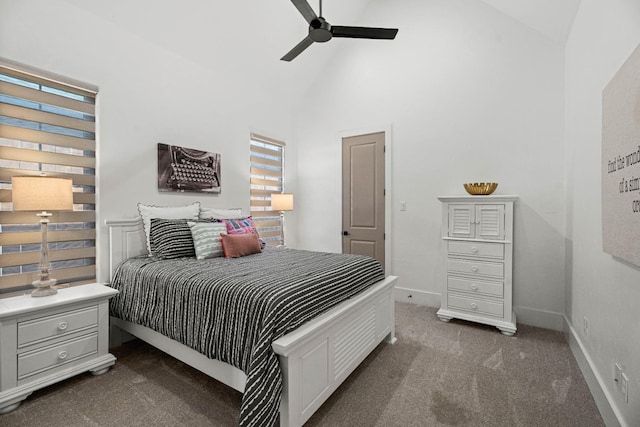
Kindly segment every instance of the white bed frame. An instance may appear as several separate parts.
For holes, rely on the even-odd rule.
[[[397,280],[396,276],[389,276],[364,292],[340,304],[327,312],[272,343],[273,350],[278,354],[283,375],[283,391],[280,409],[280,425],[296,427],[305,423],[311,416],[382,340],[392,344],[396,341],[394,322],[394,300],[393,289]],[[207,357],[182,344],[168,338],[150,329],[115,317],[111,317],[112,333],[112,343],[117,344],[122,342],[121,330],[135,336],[191,366],[241,392],[245,390],[246,375],[242,371],[225,363]],[[118,263],[124,259],[146,253],[146,243],[141,221],[136,220],[108,220],[110,253],[110,280]]]

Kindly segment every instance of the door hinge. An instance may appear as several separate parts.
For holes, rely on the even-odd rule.
[[[383,233],[383,240],[386,240],[386,233]]]

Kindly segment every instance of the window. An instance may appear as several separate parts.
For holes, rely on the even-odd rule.
[[[284,154],[285,146],[283,142],[253,134],[251,134],[250,148],[251,182],[250,197],[251,201],[250,205],[251,213],[261,238],[269,245],[276,245],[280,243],[282,224],[280,213],[271,210],[271,193],[281,193],[284,189]]]
[[[0,255],[0,294],[32,288],[31,284],[39,267],[41,246],[40,224],[34,212],[12,212],[11,177],[19,175],[39,175],[58,176],[73,179],[74,207],[73,212],[54,212],[50,220],[48,236],[49,259],[52,267],[52,276],[60,283],[80,284],[95,281],[95,235],[95,150],[95,91],[80,88],[76,85],[66,84],[17,70],[13,67],[0,64]]]

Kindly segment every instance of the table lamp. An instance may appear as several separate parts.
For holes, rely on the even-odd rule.
[[[13,176],[12,181],[12,202],[14,211],[39,211],[36,216],[40,217],[41,230],[42,234],[40,265],[40,278],[32,283],[36,288],[30,295],[34,297],[38,297],[52,295],[57,293],[56,288],[52,287],[57,281],[49,276],[50,265],[48,257],[47,229],[51,213],[47,211],[58,211],[73,210],[73,200],[72,179],[43,176]]]
[[[271,193],[271,209],[275,211],[280,211],[281,223],[281,245],[284,245],[284,211],[292,211],[294,207],[294,203],[293,194],[289,193]]]

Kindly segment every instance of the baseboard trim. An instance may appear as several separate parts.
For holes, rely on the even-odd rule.
[[[420,290],[400,287],[396,286],[394,289],[394,296],[396,301],[400,302],[404,302],[431,307],[438,308],[440,307],[441,299],[440,293],[429,292]]]
[[[535,309],[528,307],[518,306],[514,306],[514,310],[517,316],[518,323],[558,331],[564,331],[564,314],[545,310]]]
[[[566,316],[564,316],[564,331],[573,354],[584,377],[602,417],[607,427],[628,427],[628,425],[624,420],[622,415],[607,387],[604,386],[605,382],[595,366],[580,338]]]
[[[564,314],[518,306],[514,308],[519,323],[537,327],[559,331],[564,331]],[[405,302],[437,308],[440,308],[441,300],[441,293],[430,292],[397,286],[395,289],[395,300],[401,302]]]

